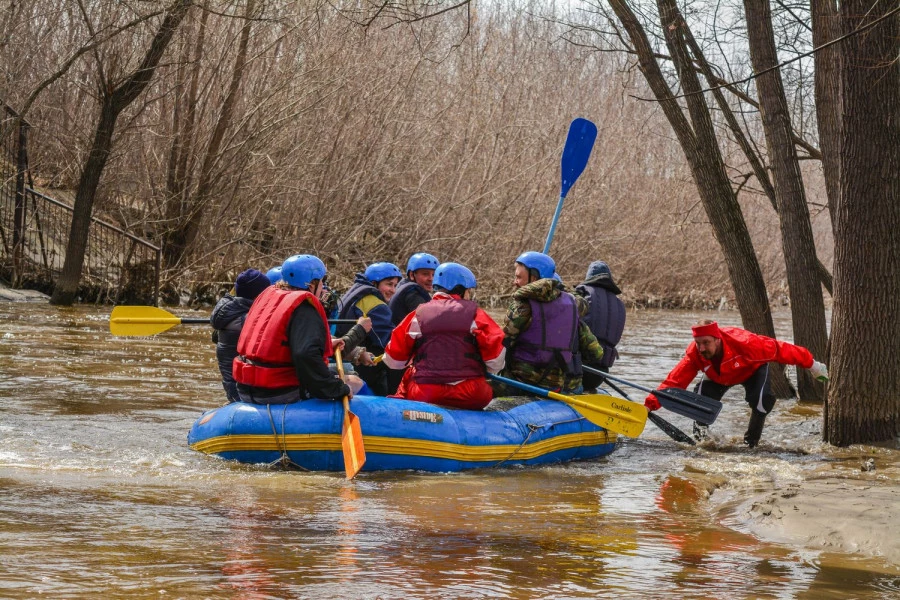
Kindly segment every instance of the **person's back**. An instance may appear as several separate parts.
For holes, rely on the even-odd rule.
[[[436,293],[432,300],[417,307],[395,330],[385,353],[384,361],[393,368],[401,368],[411,359],[413,364],[406,372],[395,396],[466,409],[481,409],[491,402],[493,392],[485,377],[485,370],[496,373],[502,369],[505,359],[502,330],[470,297],[477,284],[474,275],[464,266],[454,263],[444,263],[436,269],[435,282]]]
[[[232,371],[233,362],[237,354],[238,341],[247,315],[254,301],[270,284],[269,279],[256,269],[248,269],[238,276],[235,283],[235,295],[226,294],[218,301],[211,314],[210,323],[214,330],[213,338],[216,343],[216,356],[224,388],[229,402],[239,401],[239,397]]]
[[[263,404],[290,403],[309,398],[328,398],[337,399],[352,395],[349,387],[329,372],[327,361],[332,354],[332,342],[325,313],[319,299],[323,292],[326,273],[325,265],[316,257],[308,255],[295,255],[286,260],[283,266],[283,281],[265,290],[255,301],[248,314],[238,342],[238,355],[234,360],[233,372],[241,400]]]
[[[583,319],[599,342],[603,349],[603,357],[598,363],[590,365],[603,371],[608,371],[618,357],[617,346],[621,339],[624,329],[626,318],[625,304],[617,297],[622,292],[613,279],[611,272],[607,264],[602,261],[595,261],[589,266],[585,280],[575,288],[575,293],[583,297],[588,301],[589,309]],[[584,389],[594,389],[603,383],[603,377],[589,373],[583,373]]]

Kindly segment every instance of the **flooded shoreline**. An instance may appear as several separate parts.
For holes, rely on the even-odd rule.
[[[29,303],[0,305],[6,328],[0,339],[0,490],[0,586],[9,597],[124,595],[140,597],[404,597],[724,597],[883,597],[900,593],[896,548],[898,453],[895,449],[857,446],[841,450],[821,443],[821,408],[780,400],[755,451],[739,443],[748,417],[738,391],[728,395],[710,441],[692,449],[678,445],[650,424],[638,440],[624,440],[607,459],[535,468],[484,470],[455,474],[367,473],[348,483],[339,474],[272,471],[223,461],[188,450],[185,433],[202,411],[224,402],[207,327],[181,326],[153,338],[111,338],[104,307],[57,308]],[[635,383],[655,387],[684,349],[691,321],[711,313],[724,324],[738,324],[737,313],[630,311],[616,373]],[[790,338],[789,314],[777,315],[778,334]],[[686,432],[691,423],[670,413],[664,416]],[[854,518],[868,526],[853,529]],[[871,457],[875,469],[862,470]]]

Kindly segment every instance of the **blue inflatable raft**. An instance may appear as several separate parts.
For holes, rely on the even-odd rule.
[[[565,403],[551,400],[526,401],[496,400],[484,411],[450,409],[414,401],[373,396],[355,396],[351,402],[351,411],[359,417],[367,458],[362,471],[407,470],[450,472],[478,468],[520,465],[535,465],[597,458],[611,453],[615,449],[616,435],[589,422]],[[287,405],[256,405],[237,402],[205,412],[193,425],[187,437],[191,449],[250,464],[292,462],[303,469],[314,471],[344,471],[341,441],[343,413],[342,402],[309,400]]]

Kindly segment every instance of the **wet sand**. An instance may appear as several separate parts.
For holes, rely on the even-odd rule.
[[[725,524],[767,542],[792,545],[825,552],[841,552],[882,559],[890,565],[900,567],[900,450],[890,447],[857,445],[846,448],[834,448],[821,442],[821,406],[782,401],[770,419],[757,449],[741,448],[736,435],[743,430],[722,432],[700,446],[703,450],[718,453],[739,454],[746,459],[739,462],[729,461],[726,468],[705,453],[684,467],[699,487],[707,490],[711,511]]]
[[[897,485],[872,484],[840,478],[828,478],[789,484],[782,488],[758,495],[743,504],[740,510],[749,531],[758,538],[777,543],[799,544],[811,548],[860,554],[882,558],[896,565],[900,565],[900,492]]]

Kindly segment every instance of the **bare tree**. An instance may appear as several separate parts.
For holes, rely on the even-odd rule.
[[[111,151],[114,131],[120,113],[138,98],[151,81],[154,72],[177,28],[192,4],[192,0],[176,0],[166,12],[141,63],[123,80],[117,83],[107,78],[102,67],[97,71],[100,78],[100,113],[93,144],[84,165],[76,193],[74,210],[63,270],[58,279],[50,302],[59,305],[71,305],[75,300],[84,260],[94,200],[101,176]]]
[[[230,82],[224,98],[201,165],[197,185],[192,197],[187,195],[189,191],[185,188],[174,190],[169,199],[170,207],[168,211],[172,223],[164,238],[163,248],[165,265],[170,268],[176,265],[185,258],[185,253],[189,245],[193,243],[199,231],[200,223],[206,213],[208,197],[213,193],[216,163],[219,161],[226,132],[233,126],[234,117],[239,91],[246,66],[249,41],[256,3],[252,0],[246,0],[245,14]],[[202,42],[198,41],[196,54],[194,60],[199,62]],[[192,98],[196,101],[196,76],[192,81]],[[194,120],[192,116],[188,118],[189,125]],[[201,26],[201,31],[205,30],[205,21]],[[202,41],[202,34],[198,39]]]
[[[774,189],[778,207],[791,302],[794,342],[810,350],[817,357],[825,357],[827,337],[824,303],[817,267],[818,262],[802,176],[793,139],[793,129],[779,69],[769,0],[744,0],[750,53],[755,72],[760,74],[755,81],[758,92],[762,120],[774,182]],[[802,400],[824,401],[824,386],[817,383],[806,370],[798,370],[798,392]]]
[[[682,111],[661,70],[654,51],[638,18],[625,0],[609,0],[619,22],[627,34],[641,70],[674,130],[690,166],[708,218],[724,255],[744,326],[758,333],[774,337],[774,327],[765,285],[741,209],[726,172],[709,109],[705,101],[687,41],[687,24],[672,0],[658,0],[659,16],[666,43],[686,95],[687,115]],[[786,396],[791,393],[782,372],[772,381],[777,395]]]

